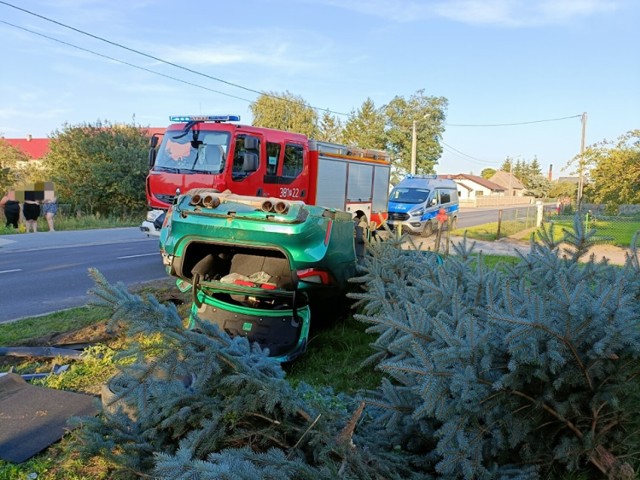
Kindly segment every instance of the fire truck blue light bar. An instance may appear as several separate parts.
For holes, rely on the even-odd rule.
[[[170,116],[169,118],[171,122],[198,122],[202,121],[225,122],[231,121],[236,122],[240,121],[240,115],[183,115],[181,116]]]

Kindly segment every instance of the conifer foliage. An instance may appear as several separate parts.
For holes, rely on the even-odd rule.
[[[356,423],[362,421],[363,403],[303,384],[294,387],[287,382],[280,365],[259,348],[241,337],[231,338],[212,324],[198,322],[195,329],[185,329],[174,305],[162,305],[154,297],[143,299],[128,292],[122,284],[112,286],[97,272],[93,271],[96,286],[94,291],[99,303],[113,307],[113,321],[128,328],[127,335],[134,340],[131,347],[120,356],[121,372],[108,383],[109,398],[100,417],[85,420],[81,433],[86,455],[100,454],[114,461],[126,475],[164,479],[324,479],[346,478],[373,479],[411,478],[415,475],[402,455],[387,453],[394,449],[383,441],[367,442],[356,437]]]
[[[569,471],[591,472],[595,477],[632,478],[640,463],[636,449],[640,443],[640,387],[640,268],[636,250],[628,255],[625,268],[615,267],[591,257],[588,262],[581,262],[593,241],[576,218],[575,232],[565,234],[565,246],[553,241],[553,232],[547,229],[540,243],[531,242],[531,251],[516,264],[487,269],[466,240],[454,247],[457,253],[438,264],[434,253],[401,250],[395,241],[374,242],[361,278],[362,292],[351,295],[358,300],[361,313],[355,317],[369,325],[368,331],[379,334],[372,359],[388,376],[379,390],[368,395],[372,418],[402,450],[425,459],[424,467],[445,478],[485,479],[494,478],[556,478]]]
[[[593,240],[577,220],[573,233],[566,232],[563,243],[554,240],[552,225],[517,265],[503,264],[489,270],[466,240],[454,247],[456,254],[441,260],[435,253],[403,249],[400,238],[374,242],[356,280],[357,318],[378,334],[370,361],[387,374],[379,388],[355,398],[304,385],[291,386],[278,363],[244,338],[231,338],[212,324],[198,322],[195,329],[185,329],[175,307],[130,294],[123,285],[111,286],[95,271],[97,299],[114,309],[114,322],[123,323],[134,343],[121,357],[121,372],[108,383],[112,397],[101,416],[86,420],[81,431],[85,453],[105,455],[132,476],[166,479],[513,479],[562,478],[568,472],[580,472],[580,478],[631,479],[639,465],[640,407],[640,265],[635,247],[622,268],[586,256]]]

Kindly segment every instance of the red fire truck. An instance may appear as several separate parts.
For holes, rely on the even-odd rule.
[[[149,158],[150,170],[146,183],[147,200],[150,210],[140,229],[148,234],[158,235],[164,215],[178,193],[185,193],[194,188],[210,188],[242,195],[277,198],[302,201],[308,204],[344,210],[358,216],[364,215],[373,228],[385,221],[389,188],[390,162],[388,155],[383,151],[361,149],[312,140],[301,134],[266,128],[238,124],[239,116],[192,115],[170,117],[171,124],[162,135],[152,136]]]

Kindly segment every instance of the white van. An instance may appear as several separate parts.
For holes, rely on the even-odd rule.
[[[436,175],[409,175],[393,188],[389,198],[388,207],[388,223],[393,229],[401,225],[402,230],[414,234],[431,235],[438,227],[436,216],[442,208],[451,220],[451,227],[455,229],[459,208],[457,185],[453,180],[440,178]]]

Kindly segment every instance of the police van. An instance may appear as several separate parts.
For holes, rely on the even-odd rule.
[[[440,209],[444,210],[450,220],[451,229],[455,228],[459,209],[457,185],[453,180],[440,178],[436,175],[409,175],[393,188],[389,198],[388,207],[388,224],[393,229],[400,227],[404,231],[414,234],[430,235],[438,229],[438,221],[436,217]]]

